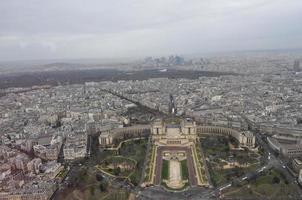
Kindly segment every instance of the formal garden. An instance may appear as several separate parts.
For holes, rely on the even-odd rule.
[[[220,136],[208,136],[201,139],[201,143],[204,153],[206,157],[208,167],[211,179],[214,186],[218,186],[226,183],[231,181],[236,178],[241,176],[246,173],[254,170],[260,166],[260,161],[261,155],[256,152],[252,152],[246,149],[239,149],[236,143],[237,141],[230,137]]]
[[[114,151],[110,151],[112,155],[109,155],[100,162],[97,166],[98,169],[110,176],[127,179],[132,184],[136,186],[139,184],[142,173],[146,151],[147,145],[147,139],[142,138],[138,140],[131,140],[124,142],[118,150]]]
[[[170,175],[170,170],[169,166],[171,161],[163,159],[162,165],[161,178],[161,184],[165,189],[173,191],[181,191],[185,189],[189,186],[189,174],[188,170],[187,161],[186,159],[184,160],[179,161],[180,167],[180,171],[181,179],[183,183],[183,186],[179,188],[175,189],[176,188],[170,188],[167,184],[168,179],[169,181]]]

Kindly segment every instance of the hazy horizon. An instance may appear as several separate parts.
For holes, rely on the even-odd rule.
[[[104,58],[88,57],[66,58],[54,58],[38,59],[40,58],[32,59],[10,60],[0,60],[0,64],[7,63],[5,64],[15,63],[24,64],[28,63],[30,65],[34,63],[39,64],[64,63],[87,64],[91,63],[98,64],[123,63],[139,61],[143,61],[147,57],[159,58],[162,57],[168,57],[174,55],[182,56],[186,59],[193,59],[217,57],[224,57],[246,55],[252,55],[256,54],[264,56],[267,54],[287,54],[298,53],[298,54],[302,53],[302,48],[294,48],[292,49],[257,49],[249,50],[227,51],[220,51],[222,52],[217,51],[200,53],[188,54],[170,54],[152,55],[148,55],[128,57],[108,57]]]
[[[173,54],[188,55],[221,52],[230,52],[264,50],[301,49],[302,29],[300,24],[302,1],[298,0],[287,1],[283,0],[258,0],[254,1],[242,0],[182,1],[184,0],[150,1],[128,0],[116,2],[99,1],[65,0],[43,1],[31,0],[25,1],[11,0],[0,2],[0,61],[86,59],[139,58],[147,56],[157,56]]]

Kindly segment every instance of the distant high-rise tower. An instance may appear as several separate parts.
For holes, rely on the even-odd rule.
[[[295,60],[294,65],[293,69],[294,67],[294,71],[299,72],[301,71],[300,66],[300,61],[299,60]]]

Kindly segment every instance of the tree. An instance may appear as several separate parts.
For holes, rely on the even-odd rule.
[[[232,185],[236,187],[239,187],[241,185],[239,180],[238,179],[234,179],[232,182]]]
[[[90,189],[90,194],[93,196],[95,192],[95,190],[94,186],[92,186],[88,189]]]
[[[279,184],[280,183],[280,179],[276,176],[274,176],[272,180],[272,183],[275,184]]]
[[[119,175],[121,171],[120,167],[115,167],[117,168],[114,168],[113,172],[115,176],[116,174],[118,176]]]
[[[109,184],[105,181],[102,181],[100,184],[100,190],[103,192],[107,191],[108,185]]]
[[[100,182],[101,181],[103,180],[103,176],[100,174],[96,174],[96,180]]]

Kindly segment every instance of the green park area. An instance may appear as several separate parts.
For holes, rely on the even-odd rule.
[[[214,186],[218,186],[224,184],[233,180],[245,174],[246,173],[254,170],[260,166],[260,155],[256,152],[252,152],[245,149],[239,150],[235,150],[229,147],[238,146],[233,142],[237,142],[232,139],[232,138],[220,136],[206,136],[208,137],[202,138],[201,142],[204,153],[206,157],[208,167],[212,182]]]
[[[130,140],[122,144],[119,150],[115,151],[110,151],[111,153],[106,156],[96,167],[103,172],[108,173],[108,174],[116,177],[128,179],[133,185],[138,185],[141,177],[147,146],[147,139],[142,139],[138,140]]]
[[[118,177],[128,177],[124,179],[135,185],[139,183],[144,161],[144,156],[146,151],[147,141],[145,138],[140,140],[133,140],[123,143],[118,151],[95,150],[95,153],[89,158],[74,164],[72,171],[68,177],[68,185],[59,193],[59,199],[73,200],[76,199],[83,200],[87,199],[92,200],[126,200],[130,196],[129,192],[116,186],[114,179],[116,178],[104,178],[104,174],[102,168],[103,167],[109,172]]]
[[[144,161],[146,154],[147,144],[148,140],[146,139],[141,139],[139,140],[134,140],[123,143],[123,144],[120,149],[119,152],[120,155],[136,161],[136,166],[134,170],[132,171],[134,171],[129,178],[130,178],[132,184],[134,185],[138,185],[140,181],[141,175],[142,177],[142,173],[144,166]]]
[[[70,184],[59,193],[58,199],[71,200],[77,199],[82,200],[88,199],[91,200],[114,199],[119,200],[124,200],[128,199],[129,193],[125,190],[116,187],[109,181],[102,176],[95,168],[85,166],[81,166],[73,177],[71,175],[69,180]]]
[[[253,199],[257,200],[268,199],[274,200],[293,199],[300,199],[296,189],[297,186],[292,183],[288,183],[282,173],[275,169],[273,169],[265,174],[259,177],[255,178],[242,186],[240,185],[233,187],[227,191],[223,194],[224,198],[229,199],[234,199],[232,198],[241,199]]]

